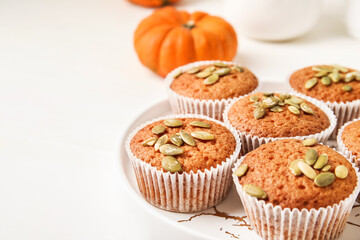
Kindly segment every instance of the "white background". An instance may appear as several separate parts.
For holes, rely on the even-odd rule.
[[[145,210],[137,205],[124,190],[119,179],[118,163],[114,151],[116,142],[133,119],[156,102],[166,97],[162,79],[143,67],[139,62],[132,45],[133,32],[140,20],[150,14],[152,10],[133,5],[124,0],[30,0],[0,0],[0,239],[134,239],[141,229],[136,220],[142,217]],[[307,65],[319,63],[338,63],[360,69],[360,42],[348,36],[342,20],[344,9],[342,0],[325,1],[321,19],[311,33],[292,41],[277,43],[255,41],[242,37],[239,28],[239,49],[235,61],[248,66],[263,81],[284,81],[291,70]],[[226,17],[221,0],[183,0],[179,7],[188,10],[202,10]]]

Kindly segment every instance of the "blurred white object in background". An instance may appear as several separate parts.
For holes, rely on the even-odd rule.
[[[349,34],[356,38],[360,40],[360,0],[349,0],[348,3],[346,16],[345,20]]]
[[[262,40],[278,41],[285,40],[297,37],[306,33],[315,25],[319,17],[321,9],[321,0],[225,0],[226,5],[225,8],[228,15],[228,19],[233,25],[235,27],[239,34]],[[360,0],[353,0],[354,2]]]

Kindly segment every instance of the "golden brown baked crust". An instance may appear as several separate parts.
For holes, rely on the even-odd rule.
[[[228,119],[231,125],[241,132],[244,132],[249,135],[261,137],[285,137],[304,136],[322,132],[324,130],[330,126],[330,122],[326,114],[322,110],[311,103],[306,101],[305,102],[314,110],[315,114],[311,115],[301,112],[300,115],[295,115],[286,109],[282,112],[271,112],[268,108],[264,118],[259,119],[255,119],[253,113],[254,111],[253,102],[250,101],[250,97],[254,95],[263,98],[263,93],[258,92],[240,99],[229,109],[228,115]]]
[[[333,83],[328,86],[324,85],[319,82],[311,89],[305,89],[305,82],[314,77],[316,71],[312,70],[313,66],[309,66],[304,68],[297,71],[292,74],[289,80],[291,87],[297,91],[306,95],[320,100],[334,102],[347,102],[356,100],[360,98],[360,81],[354,80],[348,83],[342,81],[338,83]],[[347,92],[341,89],[344,85],[348,85],[352,86],[352,91]],[[328,65],[319,65],[325,67],[331,67]],[[354,71],[353,69],[349,69],[350,71]]]
[[[225,99],[237,97],[247,94],[255,90],[258,85],[258,81],[255,75],[251,71],[244,67],[241,67],[245,70],[242,73],[235,70],[233,70],[228,75],[222,76],[218,82],[212,85],[204,85],[204,79],[196,77],[196,74],[190,74],[185,72],[175,79],[173,81],[170,87],[174,91],[179,94],[184,96],[189,97],[196,99]],[[204,65],[199,67],[202,70],[213,65]]]
[[[317,209],[339,203],[350,195],[356,187],[357,181],[357,177],[354,169],[348,160],[343,156],[332,149],[326,146],[318,144],[313,147],[318,151],[319,155],[326,153],[329,159],[327,164],[331,165],[330,172],[334,173],[334,169],[339,165],[343,165],[347,167],[349,171],[349,175],[344,179],[336,178],[332,184],[326,187],[317,187],[312,180],[303,175],[297,177],[291,173],[288,167],[293,160],[300,159],[304,159],[305,153],[310,147],[304,146],[300,140],[290,139],[285,139],[264,144],[255,150],[249,153],[244,159],[243,164],[247,164],[249,168],[248,172],[243,177],[239,178],[239,183],[243,185],[251,183],[263,189],[267,194],[266,202],[286,208],[310,209],[313,208]],[[317,174],[321,171],[315,170]]]
[[[344,144],[347,148],[354,155],[358,158],[360,157],[360,120],[359,120],[350,124],[345,127],[341,137]]]
[[[233,134],[226,128],[214,122],[202,119],[188,118],[179,118],[183,123],[182,127],[173,128],[167,127],[165,133],[168,137],[183,130],[189,133],[189,134],[194,131],[204,131],[212,133],[215,137],[215,139],[210,141],[204,141],[196,139],[197,144],[195,147],[185,144],[180,147],[184,150],[183,154],[176,156],[177,160],[181,163],[183,171],[189,173],[193,170],[196,174],[197,170],[203,171],[212,167],[216,168],[217,164],[220,164],[233,154],[235,150],[236,144]],[[142,142],[145,140],[155,136],[151,130],[153,127],[160,124],[165,126],[161,120],[148,125],[136,133],[134,137],[131,140],[130,145],[130,149],[137,158],[150,164],[160,170],[162,170],[161,161],[165,156],[158,151],[155,151],[154,147],[148,146],[142,146]],[[190,123],[196,120],[208,123],[211,125],[210,129],[191,126]]]

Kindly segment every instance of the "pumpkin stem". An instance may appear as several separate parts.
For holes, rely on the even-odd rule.
[[[187,23],[183,24],[183,27],[190,29],[194,28],[195,26],[195,22],[193,20],[189,20]]]

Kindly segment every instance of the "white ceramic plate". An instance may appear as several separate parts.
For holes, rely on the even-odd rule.
[[[118,144],[117,159],[120,163],[120,173],[123,184],[131,196],[155,218],[164,224],[163,230],[167,226],[173,230],[170,231],[176,231],[176,235],[180,240],[182,234],[193,239],[262,239],[253,231],[252,231],[240,200],[233,185],[225,199],[214,208],[194,214],[186,214],[169,212],[156,208],[145,201],[138,190],[136,181],[130,161],[127,156],[124,145],[127,137],[134,128],[147,121],[157,117],[172,114],[170,105],[166,99],[154,105],[142,114],[130,125]],[[355,204],[344,232],[339,239],[346,240],[354,240],[359,239],[360,225],[360,204]],[[266,82],[261,85],[261,91],[270,91],[275,88],[279,91],[287,91],[285,84],[270,82]],[[329,145],[336,145],[333,141]],[[144,223],[151,225],[151,222]]]

